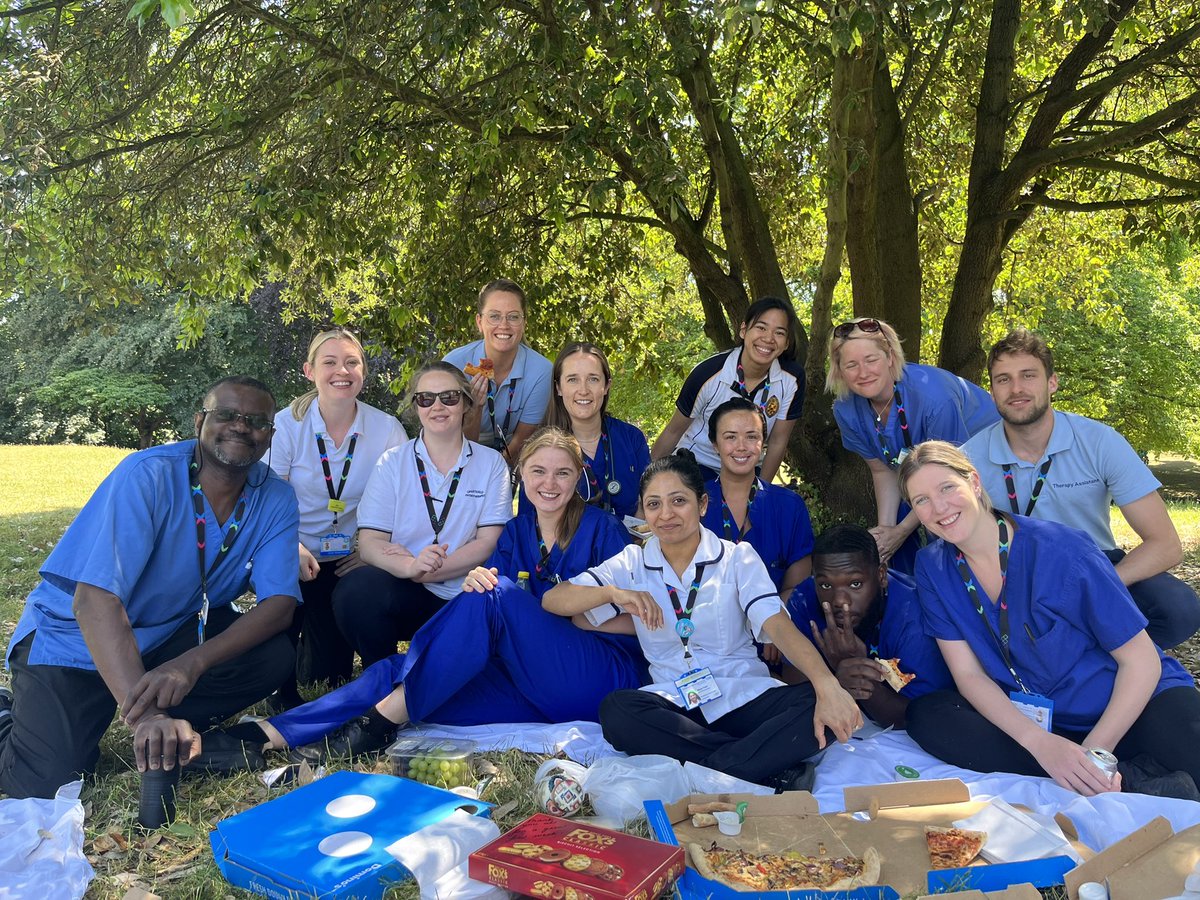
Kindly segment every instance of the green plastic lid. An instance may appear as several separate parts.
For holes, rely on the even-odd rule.
[[[908,766],[898,765],[895,768],[895,772],[901,777],[905,779],[919,779],[920,775],[919,771]]]

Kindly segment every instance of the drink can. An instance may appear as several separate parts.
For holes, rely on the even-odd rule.
[[[1090,748],[1086,751],[1089,761],[1103,772],[1107,777],[1110,782],[1118,770],[1118,761],[1114,754],[1106,750],[1099,748]]]

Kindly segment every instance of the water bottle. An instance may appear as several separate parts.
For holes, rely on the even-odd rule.
[[[138,814],[138,821],[141,826],[148,829],[158,829],[173,822],[176,814],[176,794],[182,767],[177,763],[170,769],[148,769],[141,774]]]
[[[1097,882],[1088,882],[1080,885],[1078,893],[1079,900],[1109,900],[1109,894],[1105,885]]]
[[[528,590],[529,584],[530,572],[522,570],[518,572],[516,584],[517,587],[523,590]]]

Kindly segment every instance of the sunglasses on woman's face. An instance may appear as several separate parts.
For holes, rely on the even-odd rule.
[[[863,333],[878,333],[882,331],[882,325],[878,320],[870,318],[867,318],[856,321],[844,322],[833,329],[833,336],[838,339],[845,339],[851,336],[856,329]]]
[[[418,407],[425,408],[432,407],[436,401],[440,401],[443,405],[448,407],[458,405],[462,399],[464,393],[458,389],[439,392],[422,391],[414,393],[413,401]]]

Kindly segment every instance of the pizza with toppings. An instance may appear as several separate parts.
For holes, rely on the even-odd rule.
[[[901,671],[899,658],[891,659],[877,659],[876,662],[883,668],[885,682],[896,691],[899,692],[912,681],[916,678],[915,674],[908,674]]]
[[[485,357],[480,359],[477,365],[468,363],[464,368],[464,372],[467,376],[472,378],[478,375],[485,375],[489,378],[493,378],[494,374],[494,362],[490,359]]]
[[[960,868],[969,865],[980,852],[987,838],[986,832],[949,827],[926,825],[924,830],[931,861],[931,868],[938,869]]]
[[[752,853],[738,849],[728,850],[713,844],[707,849],[693,842],[688,847],[690,862],[700,875],[739,891],[794,890],[846,890],[879,883],[880,857],[875,848],[868,848],[861,857],[809,857],[795,852],[773,853]]]

